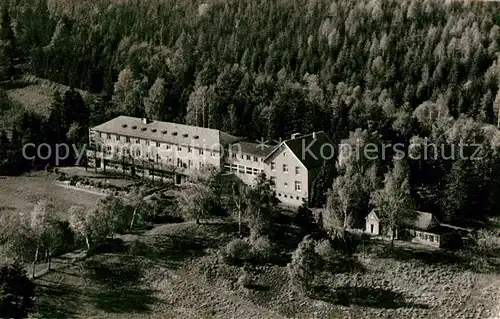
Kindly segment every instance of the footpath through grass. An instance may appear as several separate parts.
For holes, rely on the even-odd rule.
[[[388,256],[381,250],[358,255],[360,266],[355,272],[323,272],[317,274],[315,295],[307,298],[292,291],[289,286],[286,266],[277,264],[257,265],[243,268],[224,263],[216,251],[237,235],[237,224],[218,221],[200,225],[191,222],[161,225],[140,235],[124,235],[102,246],[89,258],[58,269],[37,279],[38,291],[35,317],[54,318],[242,318],[448,318],[488,318],[499,294],[499,280],[496,274],[484,274],[435,259],[422,258],[409,252]],[[243,274],[250,275],[252,284],[243,287],[239,282]]]

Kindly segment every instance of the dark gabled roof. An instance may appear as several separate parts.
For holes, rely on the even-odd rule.
[[[436,225],[439,225],[439,223],[433,214],[425,212],[417,212],[417,216],[414,225],[414,227],[418,229],[425,230],[431,228]]]
[[[441,227],[440,223],[439,222],[435,217],[434,215],[430,213],[417,211],[417,214],[413,223],[412,224],[414,229],[422,230],[424,231],[428,231],[436,227]],[[366,218],[367,218],[371,215],[369,214],[374,214],[374,216],[378,218],[376,210],[374,209],[368,214]],[[445,227],[447,226],[443,225],[441,226]]]
[[[283,145],[287,146],[308,170],[319,167],[323,164],[324,160],[332,159],[334,157],[336,149],[324,132],[318,132],[309,134],[290,139],[284,141],[268,154],[265,160],[268,160],[277,150],[281,149]],[[322,152],[322,146],[323,148],[323,155]],[[323,145],[329,145],[324,147]]]
[[[231,151],[240,152],[244,154],[253,155],[259,157],[266,157],[274,150],[275,146],[266,145],[263,143],[260,144],[248,142],[245,142],[241,141],[243,142],[238,142],[230,144],[230,149]]]
[[[182,145],[189,145],[202,147],[206,149],[211,149],[220,144],[225,145],[237,141],[241,138],[236,137],[224,132],[214,129],[200,127],[175,123],[158,121],[150,121],[145,124],[141,118],[125,116],[118,116],[118,117],[94,127],[91,129],[99,132],[110,133],[137,138]]]

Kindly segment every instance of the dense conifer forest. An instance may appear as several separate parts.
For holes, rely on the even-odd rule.
[[[408,159],[410,188],[419,209],[435,212],[442,220],[480,219],[499,212],[500,204],[500,157],[496,151],[500,137],[496,127],[500,122],[500,5],[492,2],[362,0],[301,0],[293,1],[271,0],[235,1],[153,0],[149,1],[13,0],[4,5],[2,11],[2,53],[0,61],[2,77],[9,77],[20,64],[30,74],[94,93],[84,104],[74,91],[56,100],[51,123],[26,115],[24,123],[15,123],[15,134],[0,133],[0,141],[6,150],[26,139],[16,135],[38,121],[42,133],[50,129],[55,140],[66,138],[68,129],[96,124],[120,114],[148,117],[220,129],[251,140],[284,138],[295,132],[325,131],[334,143],[403,143],[410,153],[422,153],[424,143],[433,143],[440,148],[428,151],[430,159]],[[349,204],[359,222],[370,207],[370,194],[381,187],[393,155],[389,151],[388,156],[373,160],[351,158],[333,170],[326,164],[313,189],[315,206],[326,204],[324,191],[333,185],[357,190],[356,202]],[[458,156],[460,144],[480,144],[480,159],[471,159],[476,147],[465,147],[465,156]],[[70,114],[73,107],[78,111],[62,121],[57,121],[57,114]],[[34,127],[29,133],[35,138]]]

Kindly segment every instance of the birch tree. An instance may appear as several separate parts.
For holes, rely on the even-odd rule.
[[[352,228],[354,221],[355,208],[363,195],[363,190],[362,186],[363,182],[363,177],[360,172],[355,172],[351,166],[343,175],[339,175],[334,181],[332,187],[327,194],[327,203],[323,221],[326,229],[331,232],[335,233],[340,230],[343,232],[348,229]]]
[[[126,202],[131,208],[133,210],[132,215],[130,222],[129,229],[132,230],[138,218],[140,218],[144,212],[147,206],[146,202],[144,200],[145,190],[141,188],[136,188],[130,192],[128,197],[126,198]]]
[[[493,103],[494,110],[497,117],[497,128],[500,128],[500,87],[496,95],[495,99]]]
[[[40,251],[43,247],[43,241],[44,237],[50,229],[51,225],[51,217],[55,214],[54,210],[54,206],[49,202],[44,200],[40,200],[30,212],[28,217],[29,229],[35,245],[35,252],[32,263],[32,278],[36,277],[35,276],[35,269],[36,263],[39,258]]]
[[[247,194],[246,207],[245,213],[248,217],[250,222],[251,231],[258,234],[264,231],[265,232],[269,226],[269,222],[276,211],[276,204],[279,202],[269,180],[267,180],[265,174],[261,173],[257,177],[255,186],[250,189]]]
[[[416,216],[415,204],[410,192],[410,187],[408,179],[408,168],[405,160],[394,160],[392,170],[385,174],[384,185],[382,189],[378,190],[372,194],[372,202],[383,224],[391,233],[391,245],[393,245],[397,229],[411,225]]]
[[[206,185],[201,183],[199,184],[193,184],[186,187],[182,192],[180,199],[181,205],[182,215],[189,218],[195,219],[196,224],[200,224],[200,219],[204,219],[210,216],[214,205],[214,200],[213,191]]]
[[[187,107],[186,120],[186,124],[191,125],[206,127],[209,120],[208,109],[208,86],[197,86],[194,90],[189,97]]]
[[[88,213],[83,206],[71,206],[68,212],[69,218],[70,227],[71,227],[75,234],[82,236],[85,240],[87,251],[90,250],[91,242],[91,228],[89,224]]]
[[[82,206],[72,206],[69,210],[68,214],[69,216],[69,223],[71,228],[75,234],[83,237],[85,241],[87,252],[95,245],[101,242],[109,235],[110,231],[108,216],[106,213],[95,209],[93,210],[88,210]]]
[[[242,183],[238,181],[232,184],[232,196],[234,204],[236,208],[238,225],[238,234],[241,235],[242,227],[242,220],[245,207],[245,201],[247,194],[247,190],[246,186]]]

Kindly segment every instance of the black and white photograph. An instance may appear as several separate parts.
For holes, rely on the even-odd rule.
[[[147,319],[500,319],[500,1],[484,0],[0,0],[0,319]]]

